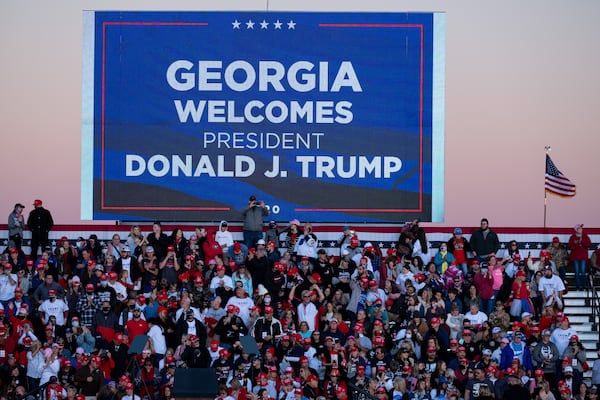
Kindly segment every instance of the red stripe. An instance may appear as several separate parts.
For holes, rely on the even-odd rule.
[[[571,181],[566,178],[562,178],[558,177],[558,178],[551,176],[546,175],[546,181],[548,182],[575,188],[575,186]]]
[[[145,232],[149,232],[152,222],[127,222],[129,223],[116,225],[114,224],[68,224],[54,225],[53,232],[61,231],[70,232],[129,232],[131,227],[136,224],[141,226]],[[399,233],[404,226],[399,224],[391,225],[379,225],[373,224],[365,225],[358,223],[357,224],[321,225],[314,225],[316,233],[323,232],[341,232],[343,225],[349,225],[360,233]],[[574,232],[572,227],[565,228],[506,227],[494,227],[493,230],[498,234],[528,234],[561,235],[569,235]],[[196,225],[201,225],[211,229],[217,228],[219,223],[199,223],[163,224],[162,227],[164,232],[169,232],[178,227],[182,228],[187,232],[192,231]],[[427,233],[443,233],[452,234],[455,227],[441,227],[429,226],[422,224]],[[242,232],[242,222],[229,222],[229,230],[233,232]],[[595,235],[600,234],[600,228],[585,227],[586,234]],[[479,228],[477,227],[461,227],[465,234],[470,234]],[[1,224],[0,230],[8,230],[7,224]],[[279,228],[283,228],[288,223],[281,223]]]

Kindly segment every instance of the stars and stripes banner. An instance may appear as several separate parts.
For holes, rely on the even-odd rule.
[[[557,168],[550,156],[546,154],[545,184],[545,190],[553,194],[566,197],[571,197],[576,195],[576,188],[575,184],[562,173]]]
[[[159,219],[165,221],[238,220],[251,194],[266,204],[274,220],[302,219],[317,222],[399,222],[419,218],[424,221],[443,222],[444,178],[444,13],[208,12],[84,12],[82,163],[82,219],[134,221]]]

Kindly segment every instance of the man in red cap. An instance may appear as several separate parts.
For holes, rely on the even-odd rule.
[[[83,394],[87,397],[95,397],[100,389],[104,386],[104,375],[102,371],[99,367],[101,361],[99,356],[93,356],[87,364],[84,364],[78,368],[75,374],[75,381]]]
[[[85,286],[85,294],[80,297],[78,302],[76,308],[80,315],[80,321],[81,325],[89,328],[93,328],[94,319],[96,312],[101,310],[102,302],[99,296],[95,294],[95,288],[93,284],[89,283]]]
[[[427,343],[430,338],[436,338],[439,345],[441,349],[445,349],[449,348],[449,344],[450,339],[447,330],[441,327],[441,319],[438,317],[433,317],[430,321],[430,328],[426,334],[425,333],[424,342]]]
[[[321,391],[319,385],[319,379],[317,375],[311,373],[306,379],[306,384],[303,393],[306,398],[311,399],[315,399],[319,396]]]
[[[107,349],[110,353],[113,360],[115,364],[115,366],[111,371],[110,377],[115,381],[118,381],[119,377],[123,376],[125,372],[128,362],[128,351],[129,347],[124,342],[125,338],[123,333],[119,332],[114,332],[112,339],[107,345]]]
[[[226,307],[227,315],[220,319],[215,328],[215,332],[219,335],[221,343],[225,343],[232,346],[239,341],[240,335],[247,335],[248,330],[241,317],[239,317],[239,308],[235,305],[231,304]]]
[[[255,323],[251,333],[253,337],[255,337],[257,343],[260,349],[275,345],[275,340],[281,336],[283,332],[281,324],[278,319],[273,317],[274,310],[272,306],[266,306],[264,310],[264,316],[258,318]]]
[[[230,373],[233,372],[233,357],[231,353],[226,349],[221,349],[219,352],[219,358],[211,364],[211,368],[215,369],[218,380],[220,384],[226,384]]]
[[[550,257],[555,264],[560,277],[564,280],[566,276],[566,268],[569,262],[569,254],[566,245],[561,242],[559,236],[554,236],[551,242],[546,249]]]
[[[0,321],[4,320],[5,316],[7,319],[11,316],[16,316],[19,309],[23,306],[27,307],[28,310],[32,308],[28,298],[23,296],[23,291],[21,287],[16,287],[14,294],[14,300],[8,303],[6,315],[2,313],[6,310],[0,308]]]
[[[125,302],[127,299],[127,289],[122,283],[118,281],[118,274],[114,271],[110,271],[107,275],[108,281],[107,286],[113,289],[115,293],[118,302]]]
[[[48,235],[54,224],[52,216],[50,212],[42,206],[42,200],[36,199],[33,204],[34,208],[30,213],[27,222],[27,227],[32,231],[31,245],[30,243],[31,249],[30,255],[32,260],[37,260],[37,254],[38,248],[45,249],[49,244]]]

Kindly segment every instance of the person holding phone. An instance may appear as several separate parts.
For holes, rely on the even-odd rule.
[[[258,240],[263,239],[263,228],[264,218],[269,215],[269,211],[264,202],[258,200],[254,194],[249,197],[248,204],[242,210],[242,215],[244,220],[243,231],[244,243],[249,248],[255,248]]]

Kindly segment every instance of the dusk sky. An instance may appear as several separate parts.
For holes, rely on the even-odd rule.
[[[600,190],[594,176],[599,168],[600,139],[597,132],[600,101],[600,26],[597,21],[600,9],[598,0],[562,1],[415,1],[372,0],[368,2],[315,0],[293,1],[133,1],[3,1],[0,17],[0,106],[2,166],[0,206],[8,215],[16,201],[25,204],[27,214],[34,199],[42,199],[58,224],[80,224],[82,59],[82,10],[191,10],[290,11],[376,11],[383,12],[438,11],[446,13],[445,180],[445,226],[477,226],[481,217],[487,217],[492,227],[543,227],[545,146],[552,146],[551,156],[557,167],[578,186],[575,198],[562,198],[548,194],[547,227],[559,228],[583,223],[590,227],[600,227],[600,214],[595,207]]]

